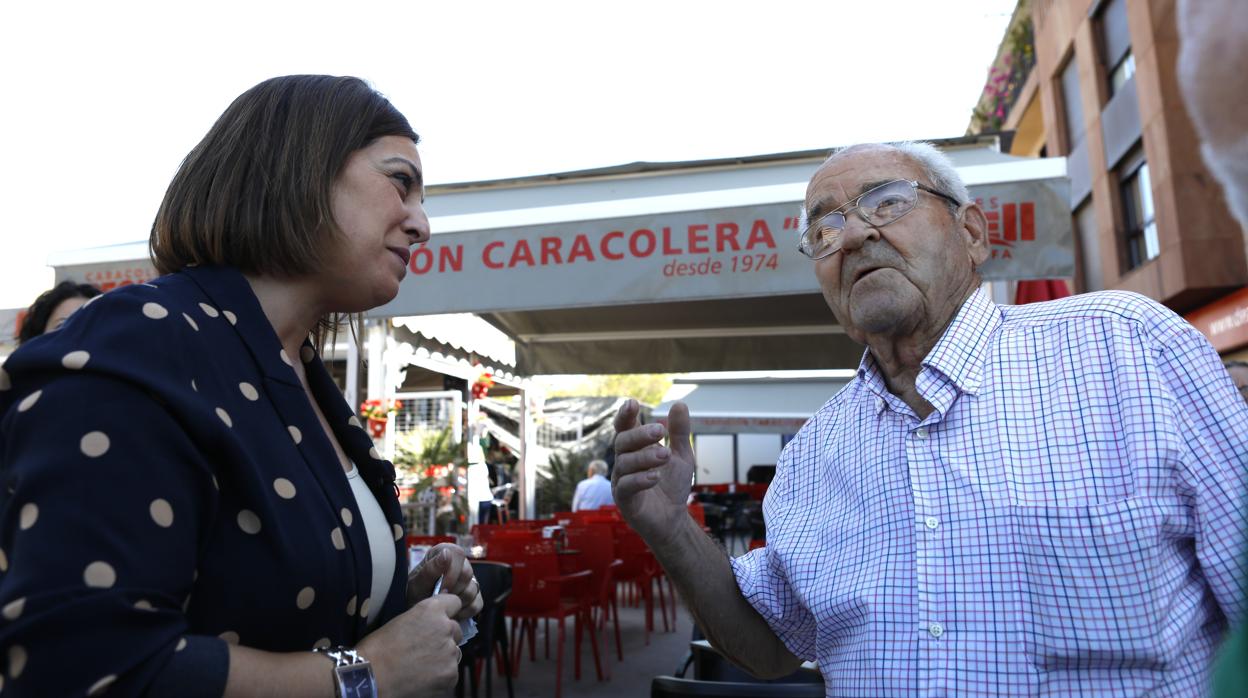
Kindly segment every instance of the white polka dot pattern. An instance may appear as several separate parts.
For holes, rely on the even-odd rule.
[[[179,641],[175,647],[175,651],[178,652],[182,651],[187,645],[187,641],[185,637],[179,639]]]
[[[359,614],[361,618],[367,618],[370,605],[371,601],[371,598],[364,600],[360,605],[360,610]]]
[[[106,562],[100,561],[96,561],[89,564],[84,571],[84,580],[87,586],[94,588],[110,588],[116,583],[116,573],[113,567]]]
[[[285,499],[293,499],[296,495],[296,487],[291,481],[285,478],[277,478],[274,482],[274,489],[279,496]]]
[[[215,318],[218,317],[219,313],[216,308],[210,305],[200,302],[199,306],[204,313],[206,315],[211,318]]]
[[[295,426],[292,425],[287,427],[292,439],[296,445],[300,444],[302,440],[302,435],[300,430]]]
[[[0,391],[6,391],[11,389],[11,380],[7,372],[0,366]]]
[[[107,453],[110,447],[110,439],[103,431],[93,431],[84,435],[80,441],[80,449],[84,455],[93,458],[97,458],[102,456]]]
[[[66,354],[62,359],[62,364],[65,368],[73,370],[80,370],[87,364],[90,359],[89,352],[82,350],[78,350]]]
[[[356,612],[357,602],[357,597],[353,595],[348,602],[346,610],[348,616],[354,616]]]
[[[5,605],[0,613],[6,620],[12,621],[18,619],[23,613],[26,600],[24,596]]]
[[[171,505],[166,499],[159,498],[152,501],[149,507],[149,512],[154,522],[159,526],[164,528],[168,528],[172,526],[174,519],[174,513]]]
[[[28,656],[24,647],[20,645],[15,645],[10,647],[8,652],[9,674],[12,679],[18,679],[23,672],[27,661]]]
[[[18,406],[18,412],[26,412],[34,406],[41,396],[43,390],[36,390],[21,401]]]
[[[312,649],[324,648],[328,648],[331,643],[330,639],[327,637],[323,637],[315,642]]]
[[[152,302],[148,302],[143,305],[142,310],[143,315],[151,319],[162,319],[168,316],[168,310],[163,306],[158,303]]]
[[[346,507],[343,507],[340,512],[341,517],[345,525],[349,527],[353,524],[353,515],[350,509]]]
[[[237,517],[237,521],[240,528],[246,533],[253,535],[257,534],[262,529],[261,521],[256,513],[245,509],[240,511]]]
[[[116,681],[117,677],[116,675],[109,675],[102,678],[96,682],[88,689],[87,696],[92,697],[101,695]]]
[[[192,378],[191,385],[193,391],[198,392],[198,387],[197,389],[196,381]]]
[[[6,572],[8,569],[8,563],[7,556],[3,549],[0,549],[0,572]]]
[[[240,391],[245,398],[250,401],[255,401],[259,399],[259,394],[256,388],[248,382],[240,382],[239,387]]]
[[[217,407],[215,410],[217,415],[226,426],[232,428],[232,420],[229,414],[222,407]]]
[[[296,605],[298,609],[305,610],[311,607],[315,599],[315,590],[311,587],[305,587],[299,591],[296,600]]]
[[[191,316],[184,312],[182,315],[186,321],[191,327],[194,331],[199,331],[198,325],[195,321]]]
[[[393,524],[392,526],[394,538],[396,542],[400,540],[404,537],[404,532],[402,527],[398,524]]]
[[[221,312],[227,320],[232,325],[237,325],[237,320],[236,315],[230,311],[225,310]]]
[[[134,608],[138,610],[154,611],[155,609],[151,602],[145,599],[141,599],[134,604]]]
[[[39,513],[39,508],[35,503],[31,502],[26,504],[21,508],[19,518],[19,526],[21,530],[27,530],[34,526],[38,519]]]
[[[331,532],[331,541],[335,549],[340,550],[345,550],[345,542],[341,528],[336,527]]]
[[[348,420],[348,424],[357,428],[362,428],[362,425],[359,419],[353,414]]]

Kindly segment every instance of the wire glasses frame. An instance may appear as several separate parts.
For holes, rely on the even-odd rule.
[[[944,199],[956,206],[962,205],[951,196],[914,180],[899,179],[882,184],[867,191],[808,224],[801,234],[798,243],[798,250],[815,261],[840,251],[842,235],[849,214],[856,210],[860,218],[877,228],[894,222],[915,208],[918,200],[917,192],[921,190]]]

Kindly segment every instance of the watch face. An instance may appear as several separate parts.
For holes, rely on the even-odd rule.
[[[371,667],[368,663],[336,668],[340,698],[377,698],[377,689]]]

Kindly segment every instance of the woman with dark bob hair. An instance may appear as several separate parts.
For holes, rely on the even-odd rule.
[[[163,277],[118,289],[91,301],[61,331],[18,349],[0,371],[0,658],[4,665],[0,689],[22,695],[314,696],[430,696],[442,694],[455,683],[460,623],[481,609],[480,590],[462,550],[449,544],[433,548],[410,575],[394,470],[379,454],[327,372],[310,337],[335,315],[365,311],[395,298],[413,246],[429,240],[417,136],[401,113],[363,81],[351,77],[289,76],[265,80],[236,99],[181,164],[160,206],[150,237],[151,256]]]
[[[18,334],[18,343],[22,344],[49,331],[57,330],[73,313],[90,299],[102,293],[92,285],[78,283],[71,281],[62,281],[51,289],[39,295],[28,309]]]

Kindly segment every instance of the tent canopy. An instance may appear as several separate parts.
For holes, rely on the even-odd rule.
[[[696,434],[768,433],[775,434],[794,434],[819,409],[851,379],[852,372],[812,372],[801,376],[719,379],[707,378],[678,379],[652,415],[655,420],[666,423],[671,406],[679,400],[689,407],[692,432]]]

